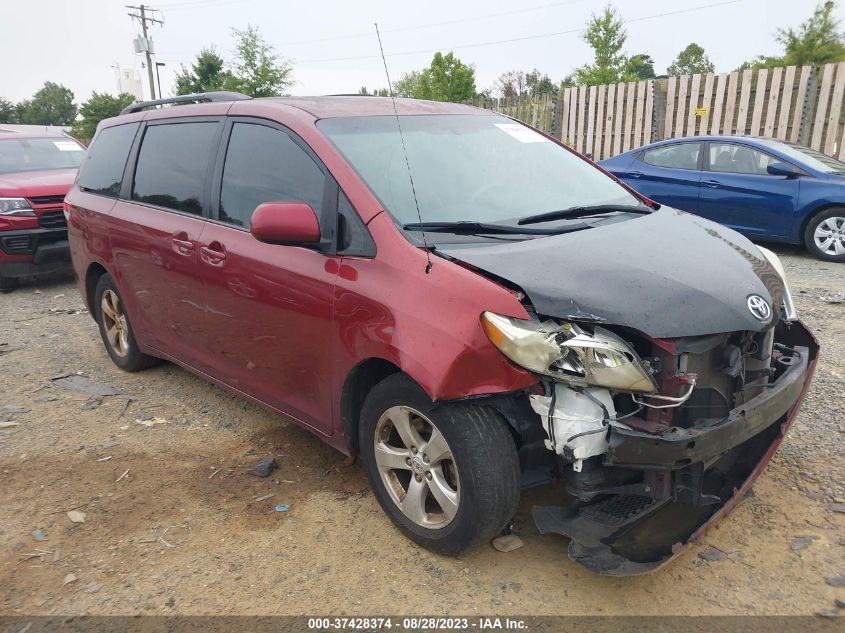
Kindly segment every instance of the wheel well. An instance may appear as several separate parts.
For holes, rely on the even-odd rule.
[[[367,395],[374,386],[387,377],[401,371],[399,367],[388,361],[378,358],[371,358],[360,363],[351,370],[345,381],[341,397],[341,417],[348,444],[353,455],[358,453],[358,427],[361,410]]]
[[[806,246],[804,237],[807,227],[814,217],[823,212],[835,208],[845,208],[845,205],[836,203],[830,203],[813,210],[811,213],[806,216],[802,222],[800,229],[799,239],[801,246]]]
[[[99,279],[102,275],[107,274],[107,270],[101,265],[97,263],[93,263],[89,267],[86,273],[85,282],[85,289],[86,295],[85,297],[91,316],[96,319],[96,313],[94,305],[94,294]]]

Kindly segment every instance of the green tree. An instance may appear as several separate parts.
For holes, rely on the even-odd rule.
[[[547,74],[543,74],[536,68],[530,71],[512,70],[501,74],[497,80],[494,88],[502,97],[509,98],[528,96],[536,96],[544,94],[556,94],[560,87],[552,81]]]
[[[705,74],[715,72],[715,67],[701,46],[694,42],[680,52],[672,63],[667,67],[667,73],[671,76],[675,76],[691,74]]]
[[[638,80],[655,79],[654,62],[650,55],[642,53],[631,56],[626,62],[623,73],[625,77],[631,77]]]
[[[221,90],[225,84],[231,77],[230,73],[224,70],[225,62],[213,46],[201,50],[196,56],[196,60],[189,69],[182,65],[181,69],[176,75],[174,86],[174,94],[181,95]]]
[[[2,97],[0,97],[0,123],[12,124],[17,123],[17,108],[15,104],[9,100]]]
[[[404,97],[408,98],[415,97],[420,91],[419,87],[421,76],[421,71],[411,71],[405,73],[392,84],[394,94],[398,97]]]
[[[831,0],[817,6],[812,16],[796,30],[790,29],[779,29],[777,39],[784,47],[785,52],[783,60],[786,65],[823,64],[845,60],[845,35],[839,29],[839,21],[835,19],[832,14],[835,7],[835,2]]]
[[[249,26],[244,30],[232,29],[236,42],[235,58],[231,66],[231,76],[223,83],[226,89],[238,91],[253,97],[281,96],[294,82],[292,75],[293,70],[289,61],[278,56],[271,45],[264,40],[256,27]]]
[[[817,65],[845,60],[845,35],[839,29],[839,21],[832,16],[836,5],[835,1],[830,0],[817,6],[812,16],[797,28],[778,29],[776,39],[783,47],[783,54],[779,56],[760,55],[742,64],[737,70],[764,68],[787,65],[802,65],[806,64]]]
[[[82,104],[78,111],[81,117],[74,122],[70,130],[71,135],[87,143],[94,137],[98,123],[104,119],[117,116],[123,108],[135,101],[135,96],[125,93],[115,96],[105,93],[93,92],[90,98]]]
[[[594,85],[608,84],[626,80],[626,65],[628,60],[622,50],[627,37],[622,21],[612,7],[608,6],[601,14],[593,14],[591,19],[583,36],[584,41],[590,45],[594,52],[594,60],[592,64],[583,66],[575,71],[570,80],[577,84]]]
[[[73,103],[74,95],[71,90],[61,85],[51,82],[46,82],[42,88],[31,99],[20,103],[17,108],[19,122],[24,124],[41,125],[68,125],[72,123],[77,113],[77,106]]]
[[[436,101],[463,102],[473,99],[476,95],[475,70],[473,66],[464,64],[451,51],[445,55],[436,52],[429,67],[423,70],[420,74],[417,91],[413,96],[417,98],[428,99]]]

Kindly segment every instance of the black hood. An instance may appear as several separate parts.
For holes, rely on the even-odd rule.
[[[493,244],[483,243],[438,246],[436,252],[512,283],[524,291],[537,312],[543,316],[627,326],[655,338],[681,337],[738,331],[758,331],[771,326],[777,320],[783,298],[783,281],[757,247],[733,230],[693,215],[665,207],[651,214],[571,233],[523,241]],[[759,294],[771,308],[771,316],[762,322],[751,313],[747,298]]]

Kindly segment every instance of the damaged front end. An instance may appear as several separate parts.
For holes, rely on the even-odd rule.
[[[761,330],[657,340],[625,328],[538,318],[529,323],[485,312],[481,321],[492,342],[510,359],[542,376],[543,392],[528,396],[533,414],[539,417],[544,433],[542,443],[554,456],[556,475],[563,478],[572,500],[566,506],[535,507],[532,514],[541,533],[557,533],[570,537],[569,554],[574,561],[603,575],[633,575],[652,571],[669,560],[737,502],[770,459],[795,416],[814,369],[820,347],[801,321],[772,318],[769,325]]]

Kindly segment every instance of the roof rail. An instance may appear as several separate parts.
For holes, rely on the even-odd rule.
[[[253,97],[236,92],[224,91],[211,92],[183,95],[167,98],[152,100],[135,102],[124,108],[120,113],[120,115],[139,112],[147,108],[163,105],[176,104],[182,104],[208,102],[218,102],[248,100]]]

